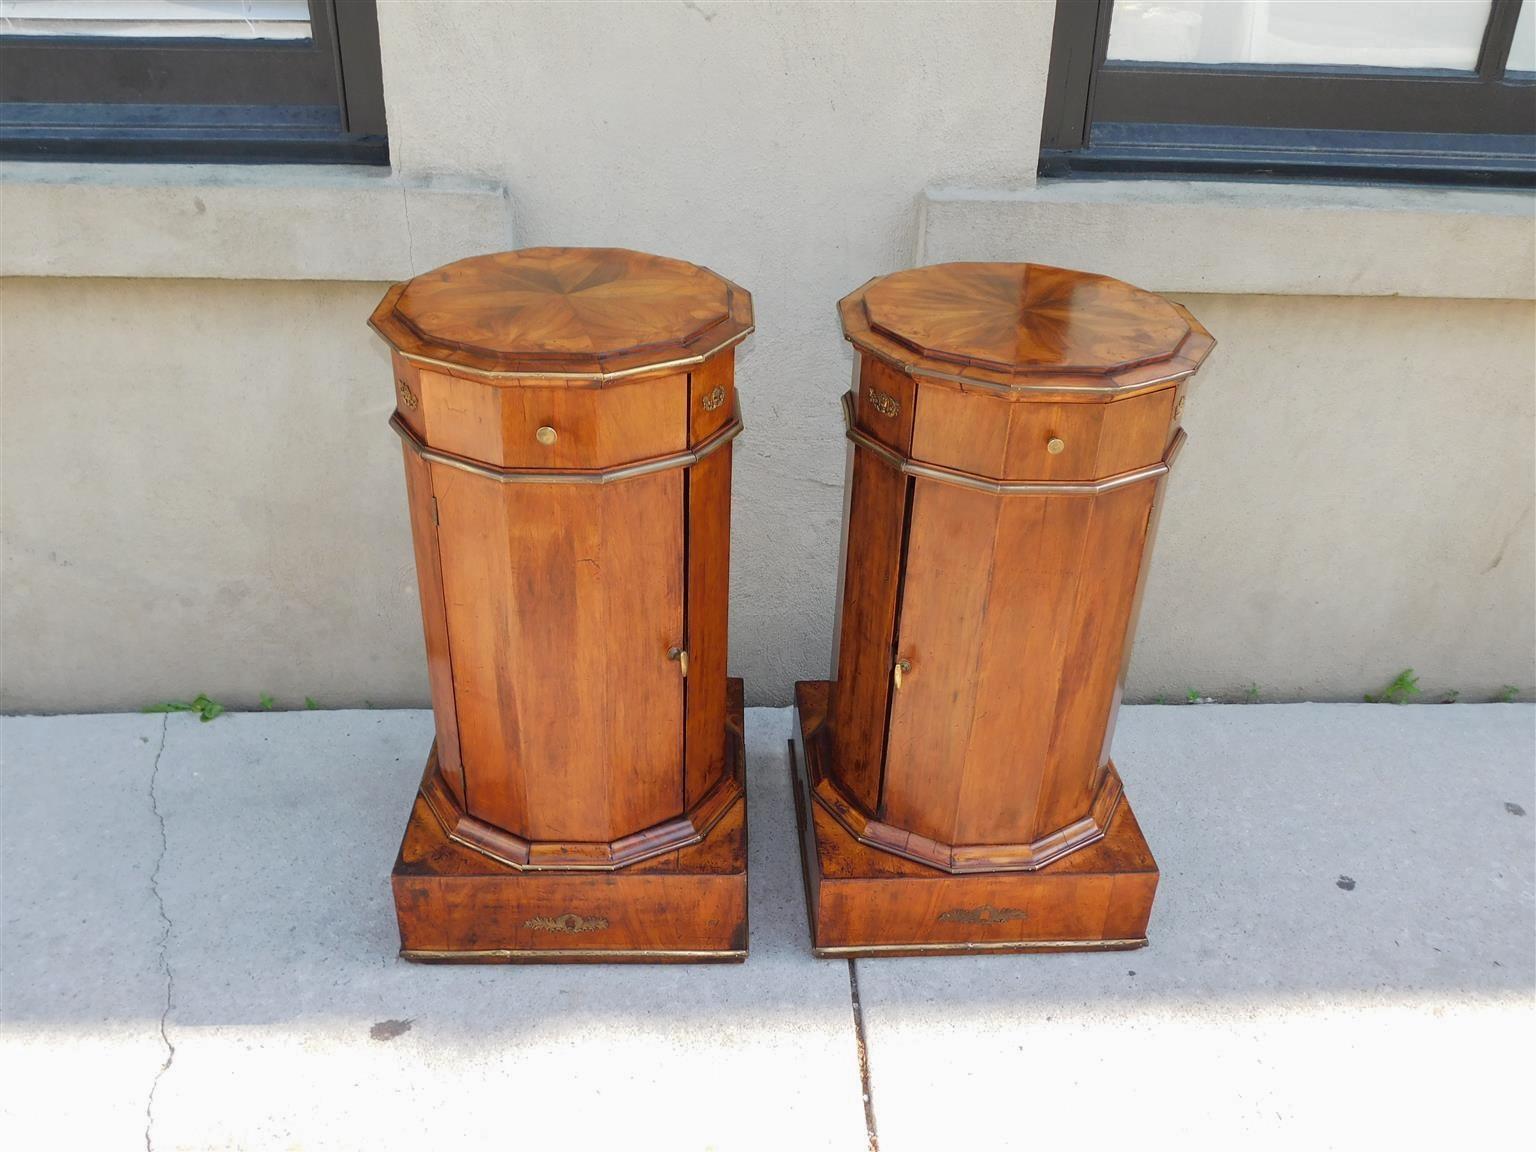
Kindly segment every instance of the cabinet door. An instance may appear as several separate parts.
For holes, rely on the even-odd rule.
[[[1107,753],[1106,734],[1115,703],[1155,485],[1149,481],[1092,496],[991,494],[920,478],[915,484],[896,651],[911,667],[892,696],[884,796],[887,822],[953,845],[1029,843],[1087,816]]]
[[[1001,499],[994,495],[924,478],[913,482],[911,514],[903,572],[894,658],[908,665],[898,688],[888,667],[887,680],[891,685],[883,795],[884,817],[890,824],[948,844],[955,842],[957,806],[965,772],[973,718],[978,704],[977,677],[986,630],[988,599],[992,584],[993,548]]]
[[[683,645],[683,473],[677,469],[606,485],[500,483],[434,463],[445,603],[468,812],[529,840],[609,841],[678,815],[683,788],[683,674],[667,650]]]

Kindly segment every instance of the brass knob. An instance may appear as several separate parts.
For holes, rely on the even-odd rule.
[[[559,436],[553,427],[545,425],[538,428],[535,434],[536,440],[541,444],[547,446],[554,444]]]
[[[677,646],[673,646],[667,650],[667,656],[668,660],[679,662],[681,674],[686,678],[688,673],[688,652],[684,649]]]
[[[895,688],[900,691],[902,684],[904,675],[911,671],[911,664],[909,660],[905,658],[899,658],[896,662],[893,669],[893,677]]]
[[[1065,446],[1064,441],[1059,438],[1053,437],[1047,441],[1046,447],[1048,452],[1053,455],[1059,454],[1064,450]]]

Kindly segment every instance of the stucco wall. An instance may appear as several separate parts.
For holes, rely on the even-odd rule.
[[[836,403],[852,364],[835,324],[834,300],[871,275],[910,264],[920,249],[926,187],[1026,188],[1033,179],[1052,5],[552,6],[382,3],[379,15],[395,181],[363,190],[376,207],[412,188],[501,188],[517,244],[622,244],[707,263],[755,292],[759,329],[738,356],[747,429],[735,457],[731,663],[755,703],[784,703],[794,679],[826,674],[845,453]],[[197,172],[182,191],[131,200],[138,212],[181,214],[169,239],[203,255],[192,279],[131,279],[169,274],[143,247],[92,272],[89,248],[4,283],[4,707],[12,710],[128,707],[203,690],[228,702],[418,704],[427,697],[396,441],[382,425],[391,400],[385,351],[361,325],[384,285],[345,281],[346,245],[333,240],[306,274],[304,227],[262,229],[261,212],[282,221],[286,194],[251,174],[221,200],[196,194]],[[1174,475],[1131,677],[1133,698],[1260,688],[1268,697],[1352,697],[1412,664],[1428,689],[1458,687],[1469,699],[1510,682],[1531,689],[1536,568],[1532,530],[1533,316],[1528,301],[1181,295],[1223,341],[1193,390],[1184,418],[1192,439]],[[6,227],[7,249],[44,234],[64,245],[72,212],[105,212],[129,193],[95,170],[78,178],[106,188],[71,198],[31,189],[51,228]],[[503,225],[452,234],[457,213],[440,210],[428,246],[381,239],[389,268],[491,236]],[[365,181],[341,180],[321,194],[343,207]],[[240,253],[258,244],[283,248],[262,261]],[[368,228],[341,234],[367,246]]]
[[[202,690],[235,704],[269,691],[286,704],[421,703],[425,688],[397,444],[384,427],[391,400],[384,350],[359,323],[381,286],[202,281],[12,280],[6,282],[4,465],[6,707],[127,707]],[[1352,697],[1412,665],[1430,695],[1456,688],[1469,700],[1532,681],[1533,585],[1533,313],[1527,302],[1182,295],[1223,342],[1191,389],[1183,420],[1191,439],[1172,476],[1132,670],[1132,698],[1181,697],[1187,689],[1238,696],[1253,683],[1269,698]],[[836,408],[843,363],[796,389],[792,421],[782,399],[754,393],[755,421],[739,455],[734,531],[732,668],[748,676],[758,701],[783,701],[792,678],[821,675],[829,652],[843,451]],[[786,438],[797,419],[816,433],[798,446]]]

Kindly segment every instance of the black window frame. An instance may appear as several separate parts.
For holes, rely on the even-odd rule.
[[[0,158],[65,161],[389,164],[376,10],[374,0],[309,0],[310,40],[0,36]]]
[[[1352,67],[1163,64],[1106,60],[1113,0],[1058,0],[1043,121],[1039,172],[1042,176],[1111,175],[1223,178],[1244,177],[1536,187],[1536,74],[1506,72],[1521,0],[1493,0],[1474,71]]]

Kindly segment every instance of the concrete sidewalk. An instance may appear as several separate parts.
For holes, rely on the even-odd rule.
[[[206,725],[186,716],[78,716],[3,720],[3,1010],[0,1057],[5,1146],[24,1149],[407,1148],[864,1149],[908,1150],[1026,1148],[1125,1141],[1250,1148],[1473,1146],[1528,1131],[1536,941],[1533,913],[1535,706],[1254,705],[1126,708],[1115,754],[1164,875],[1147,950],[1123,954],[821,961],[809,957],[787,773],[788,712],[748,711],[753,937],[743,967],[418,967],[399,962],[387,876],[432,729],[427,712],[231,714]],[[860,1068],[861,1032],[872,1094],[867,1114]]]

